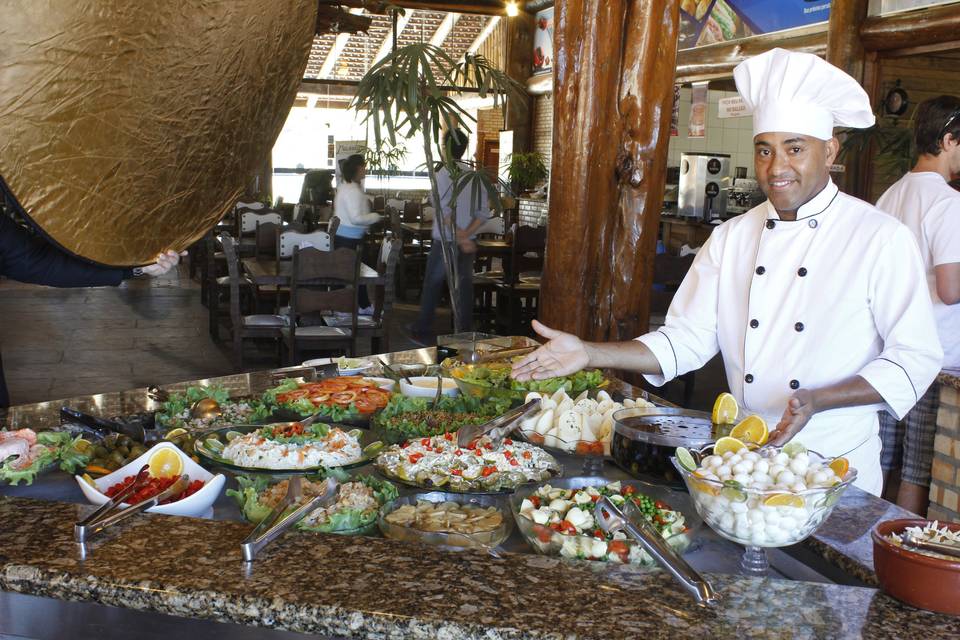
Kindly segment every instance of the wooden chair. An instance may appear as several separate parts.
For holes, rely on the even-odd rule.
[[[546,241],[546,227],[515,226],[510,231],[510,253],[504,268],[503,282],[497,286],[496,321],[498,329],[508,335],[517,335],[530,333],[530,323],[537,315],[540,285],[539,277],[542,272]]]
[[[273,223],[279,226],[283,223],[279,213],[266,209],[262,212],[246,210],[239,213],[236,222],[235,246],[239,257],[250,257],[256,254],[256,242],[255,237],[257,225],[264,223]]]
[[[300,362],[300,345],[322,350],[342,350],[349,356],[356,352],[358,317],[357,299],[360,262],[359,253],[349,248],[321,251],[315,248],[296,249],[293,256],[290,304],[288,320],[289,326],[283,329],[284,340],[292,363]],[[335,315],[349,314],[349,323],[344,326],[306,325],[304,321],[307,315]]]
[[[277,237],[275,248],[278,260],[291,259],[296,249],[304,249],[308,247],[312,247],[322,251],[332,251],[332,239],[328,232],[324,231],[315,231],[311,233],[305,233],[297,231],[290,231],[284,230]]]
[[[653,330],[662,326],[674,295],[696,257],[692,254],[680,257],[664,253],[654,256],[653,285],[650,298],[650,323],[649,328]],[[689,406],[692,399],[695,382],[695,372],[691,371],[676,378],[684,384],[683,395],[684,406]]]
[[[277,255],[277,247],[281,226],[273,222],[262,222],[258,220],[256,223],[255,234],[254,257],[259,258],[275,258]]]
[[[387,238],[381,243],[377,261],[377,270],[380,282],[372,287],[371,296],[374,308],[373,316],[357,316],[358,338],[371,338],[371,353],[389,353],[389,334],[395,297],[396,268],[400,255],[402,241],[397,238]],[[346,327],[350,319],[346,314],[324,316],[323,320],[328,326]]]
[[[287,320],[284,316],[269,314],[261,314],[243,315],[240,300],[241,274],[234,239],[228,234],[224,233],[220,237],[226,259],[228,269],[230,320],[233,343],[233,360],[236,371],[243,371],[243,340],[262,339],[278,340],[278,367],[280,364],[279,349],[283,335],[281,331],[286,325]]]
[[[383,212],[386,204],[384,196],[375,196],[373,200],[372,210],[376,212]]]

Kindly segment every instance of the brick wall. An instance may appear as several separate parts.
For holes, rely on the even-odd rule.
[[[937,429],[934,444],[934,457],[931,470],[932,478],[929,497],[930,505],[928,512],[928,518],[944,521],[960,522],[960,444],[960,380],[952,376],[941,375],[940,404],[937,416]]]
[[[535,97],[534,104],[533,150],[542,154],[548,169],[551,165],[552,153],[553,118],[553,111],[554,103],[552,93]]]
[[[548,213],[548,201],[522,198],[518,200],[518,217],[520,225],[533,226],[546,226],[546,222]]]
[[[477,135],[499,135],[499,131],[503,128],[503,111],[501,106],[494,108],[477,110]]]

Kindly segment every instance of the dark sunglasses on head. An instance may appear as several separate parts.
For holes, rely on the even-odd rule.
[[[943,139],[952,123],[960,116],[960,109],[956,109],[948,118],[943,126],[940,131],[937,139],[938,141]]]

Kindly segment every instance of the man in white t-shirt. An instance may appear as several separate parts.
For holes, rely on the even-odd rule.
[[[915,137],[919,158],[914,168],[886,191],[876,204],[878,208],[895,216],[911,230],[917,239],[924,263],[940,339],[944,351],[943,370],[960,374],[960,233],[960,193],[948,185],[949,181],[960,173],[960,98],[945,95],[922,102],[916,112]],[[911,511],[925,515],[927,508],[937,411],[939,403],[939,384],[935,381],[914,408],[900,422],[885,412],[880,413],[883,446],[882,461],[885,478],[885,496]],[[891,472],[902,463],[900,482],[896,481]]]

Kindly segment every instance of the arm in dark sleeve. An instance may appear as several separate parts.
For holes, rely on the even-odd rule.
[[[93,265],[70,255],[55,246],[32,236],[6,216],[0,215],[0,274],[22,282],[58,287],[116,286],[132,273],[128,270]]]

